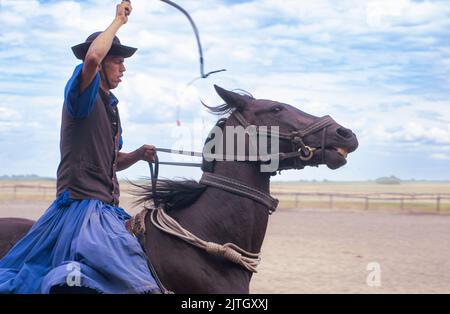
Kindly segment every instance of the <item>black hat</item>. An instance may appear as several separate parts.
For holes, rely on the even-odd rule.
[[[125,58],[131,57],[135,53],[137,49],[132,47],[121,45],[119,38],[115,35],[111,47],[107,55],[114,55],[121,56]],[[91,44],[99,34],[103,32],[95,32],[88,37],[85,42],[72,47],[73,52],[78,59],[84,60],[86,54]]]

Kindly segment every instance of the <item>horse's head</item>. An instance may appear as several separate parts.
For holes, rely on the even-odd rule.
[[[279,130],[278,134],[271,132],[269,136],[279,136],[279,146],[280,160],[278,170],[287,169],[300,169],[306,166],[317,166],[324,163],[331,169],[336,169],[346,164],[347,154],[355,151],[358,146],[357,138],[351,130],[342,126],[334,121],[331,117],[327,116],[320,118],[304,112],[290,105],[270,100],[257,99],[229,91],[215,85],[216,91],[226,104],[215,108],[207,107],[216,112],[233,112],[229,118],[226,125],[241,125],[245,128],[252,124],[259,127],[266,126],[270,131],[272,126],[277,126]]]

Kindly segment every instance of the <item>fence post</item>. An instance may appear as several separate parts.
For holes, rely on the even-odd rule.
[[[298,208],[298,194],[295,194],[295,208]]]
[[[14,199],[16,199],[17,193],[17,187],[18,186],[14,185]]]
[[[436,199],[437,203],[437,212],[440,212],[440,202],[441,198],[439,194]]]
[[[404,208],[404,198],[401,198],[401,209],[403,212]]]
[[[365,210],[368,210],[369,208],[369,199],[366,195],[365,200]]]

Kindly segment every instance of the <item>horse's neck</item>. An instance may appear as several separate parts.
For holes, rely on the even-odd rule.
[[[261,204],[245,197],[236,195],[226,191],[215,189],[209,194],[222,202],[217,204],[220,210],[216,217],[222,231],[232,238],[224,242],[232,242],[249,251],[256,252],[260,251],[267,227],[268,219],[268,208]],[[243,183],[249,186],[270,194],[270,174],[260,172],[260,167],[257,163],[241,162],[217,162],[213,173],[225,176]]]
[[[214,173],[234,179],[244,183],[249,186],[270,194],[270,173],[260,171],[261,166],[260,163],[244,161],[216,161],[214,168]],[[223,135],[222,143],[223,147],[222,148],[223,152],[231,154],[235,156],[236,147],[233,148],[231,152],[227,152],[228,146],[227,148],[226,131]],[[233,115],[227,119],[226,124],[227,127],[236,127],[241,126]],[[250,156],[249,146],[250,147],[249,139],[246,136],[245,143],[245,155]]]
[[[234,179],[247,185],[267,193],[270,193],[270,174],[266,172],[260,172],[260,163],[250,162],[235,162],[223,161],[218,163],[217,161],[214,169],[214,173],[228,177]]]

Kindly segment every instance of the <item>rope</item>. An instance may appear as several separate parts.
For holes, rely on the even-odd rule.
[[[130,217],[129,223],[127,226],[129,227],[128,231],[132,233],[135,237],[139,238],[139,236],[144,234],[146,229],[145,226],[145,219],[147,212],[146,208],[140,212],[131,218]]]
[[[244,250],[238,246],[232,243],[227,243],[222,245],[212,242],[204,241],[185,229],[176,221],[168,215],[165,212],[162,208],[154,208],[150,214],[151,221],[155,227],[164,232],[177,237],[187,242],[192,245],[204,250],[209,253],[216,256],[222,257],[232,262],[240,265],[252,272],[257,272],[256,268],[260,262],[260,253],[252,253]]]

